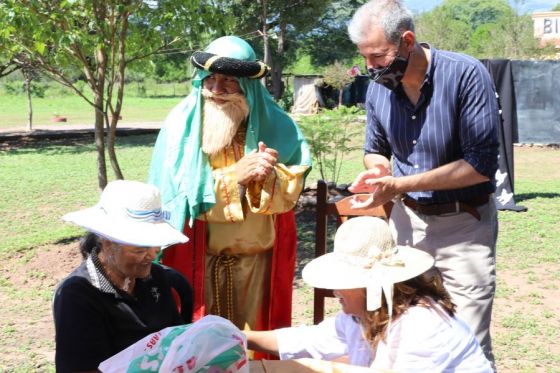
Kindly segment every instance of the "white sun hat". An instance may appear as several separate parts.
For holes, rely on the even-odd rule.
[[[122,244],[145,247],[158,247],[187,242],[188,238],[165,221],[165,214],[162,210],[160,192],[155,186],[136,181],[118,180],[109,183],[103,191],[98,203],[93,207],[69,213],[63,216],[62,220],[74,223],[111,241]]]
[[[429,270],[434,264],[434,258],[429,254],[423,251],[407,247],[401,247],[396,245],[387,223],[380,218],[365,216],[350,219],[343,223],[337,230],[334,242],[334,250],[313,260],[304,267],[302,274],[303,279],[313,287],[337,290],[346,289],[366,288],[367,304],[367,310],[372,311],[381,307],[381,295],[383,291],[388,304],[388,313],[392,315],[392,292],[393,284],[413,278]]]

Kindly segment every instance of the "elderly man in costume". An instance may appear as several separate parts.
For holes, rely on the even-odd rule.
[[[164,251],[162,262],[176,268],[189,278],[195,290],[195,319],[207,314],[215,314],[228,318],[241,329],[266,330],[289,325],[291,321],[291,297],[296,251],[296,230],[293,210],[303,186],[304,176],[310,168],[310,156],[308,146],[296,124],[273,100],[259,80],[269,71],[268,66],[256,60],[255,53],[248,43],[237,37],[229,36],[217,39],[202,52],[194,52],[191,61],[197,69],[192,84],[191,94],[170,113],[157,139],[151,165],[149,180],[161,189],[164,208],[172,212],[170,222],[175,227],[183,230],[190,240],[187,244],[174,246]]]

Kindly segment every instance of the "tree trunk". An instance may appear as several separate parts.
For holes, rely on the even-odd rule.
[[[106,54],[102,46],[96,50],[97,70],[97,79],[94,91],[95,117],[95,142],[97,154],[98,178],[98,186],[102,191],[108,183],[105,154],[105,148],[104,127],[105,121],[103,107],[104,109],[104,98],[105,82],[107,61]]]
[[[272,59],[269,42],[268,38],[267,15],[267,0],[262,0],[260,1],[262,8],[262,12],[260,17],[261,25],[262,25],[263,41],[264,56],[263,57],[264,63],[272,68]],[[266,76],[261,79],[261,81],[266,88]]]
[[[96,106],[95,115],[95,145],[97,153],[98,181],[98,186],[100,190],[103,190],[107,184],[107,176],[105,154],[104,124],[104,116],[102,111],[97,108],[102,107],[103,103],[103,93],[95,92],[95,102]]]
[[[115,114],[111,116],[110,125],[110,130],[108,136],[107,148],[110,161],[114,174],[117,179],[124,179],[124,177],[117,158],[115,149],[116,135],[116,129],[118,121],[118,115],[115,111]]]
[[[338,107],[341,107],[342,105],[343,94],[344,88],[340,88],[339,91]]]
[[[272,86],[273,96],[276,101],[278,101],[281,99],[284,89],[284,85],[282,79],[282,74],[283,68],[282,61],[282,57],[284,53],[285,37],[285,32],[286,26],[285,22],[281,21],[280,26],[280,30],[278,40],[277,54],[278,58],[276,58],[273,64],[272,69]]]
[[[24,83],[25,89],[27,94],[28,108],[28,122],[27,131],[32,131],[32,122],[33,112],[32,107],[31,86],[31,78],[27,77],[26,76]]]
[[[115,149],[117,124],[121,114],[124,91],[126,60],[126,37],[128,25],[128,12],[124,12],[122,18],[122,23],[120,31],[118,35],[118,69],[117,98],[115,106],[111,113],[107,148],[110,161],[114,174],[117,179],[124,179],[124,177],[118,161]],[[116,71],[117,67],[115,65],[115,51],[113,50],[112,66],[111,67],[112,71]],[[111,87],[110,92],[113,93],[114,78],[110,81]],[[107,97],[107,100],[112,101],[112,97]],[[113,43],[117,42],[116,38]]]

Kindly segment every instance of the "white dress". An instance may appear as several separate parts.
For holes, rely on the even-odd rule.
[[[308,357],[326,360],[332,360],[348,354],[350,364],[400,372],[461,372],[484,373],[493,371],[480,346],[469,327],[461,320],[430,308],[414,306],[392,323],[386,343],[380,342],[374,355],[363,337],[360,325],[352,317],[341,312],[317,325],[279,329],[276,333],[281,360]]]

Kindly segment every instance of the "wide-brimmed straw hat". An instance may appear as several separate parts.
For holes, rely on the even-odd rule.
[[[63,220],[74,223],[113,242],[134,246],[149,247],[168,246],[173,244],[187,242],[188,238],[165,221],[165,214],[161,208],[161,199],[159,190],[151,185],[136,181],[117,180],[109,183],[102,193],[99,202],[93,207],[63,215]]]
[[[407,247],[401,247],[396,245],[387,223],[379,218],[363,216],[350,219],[342,224],[337,231],[335,238],[333,251],[313,260],[304,267],[302,274],[304,281],[317,288],[334,289],[344,289],[367,288],[367,310],[372,311],[378,309],[381,305],[381,295],[384,291],[390,313],[392,309],[392,290],[393,284],[413,278],[429,270],[434,264],[434,258],[429,254],[423,251]]]

